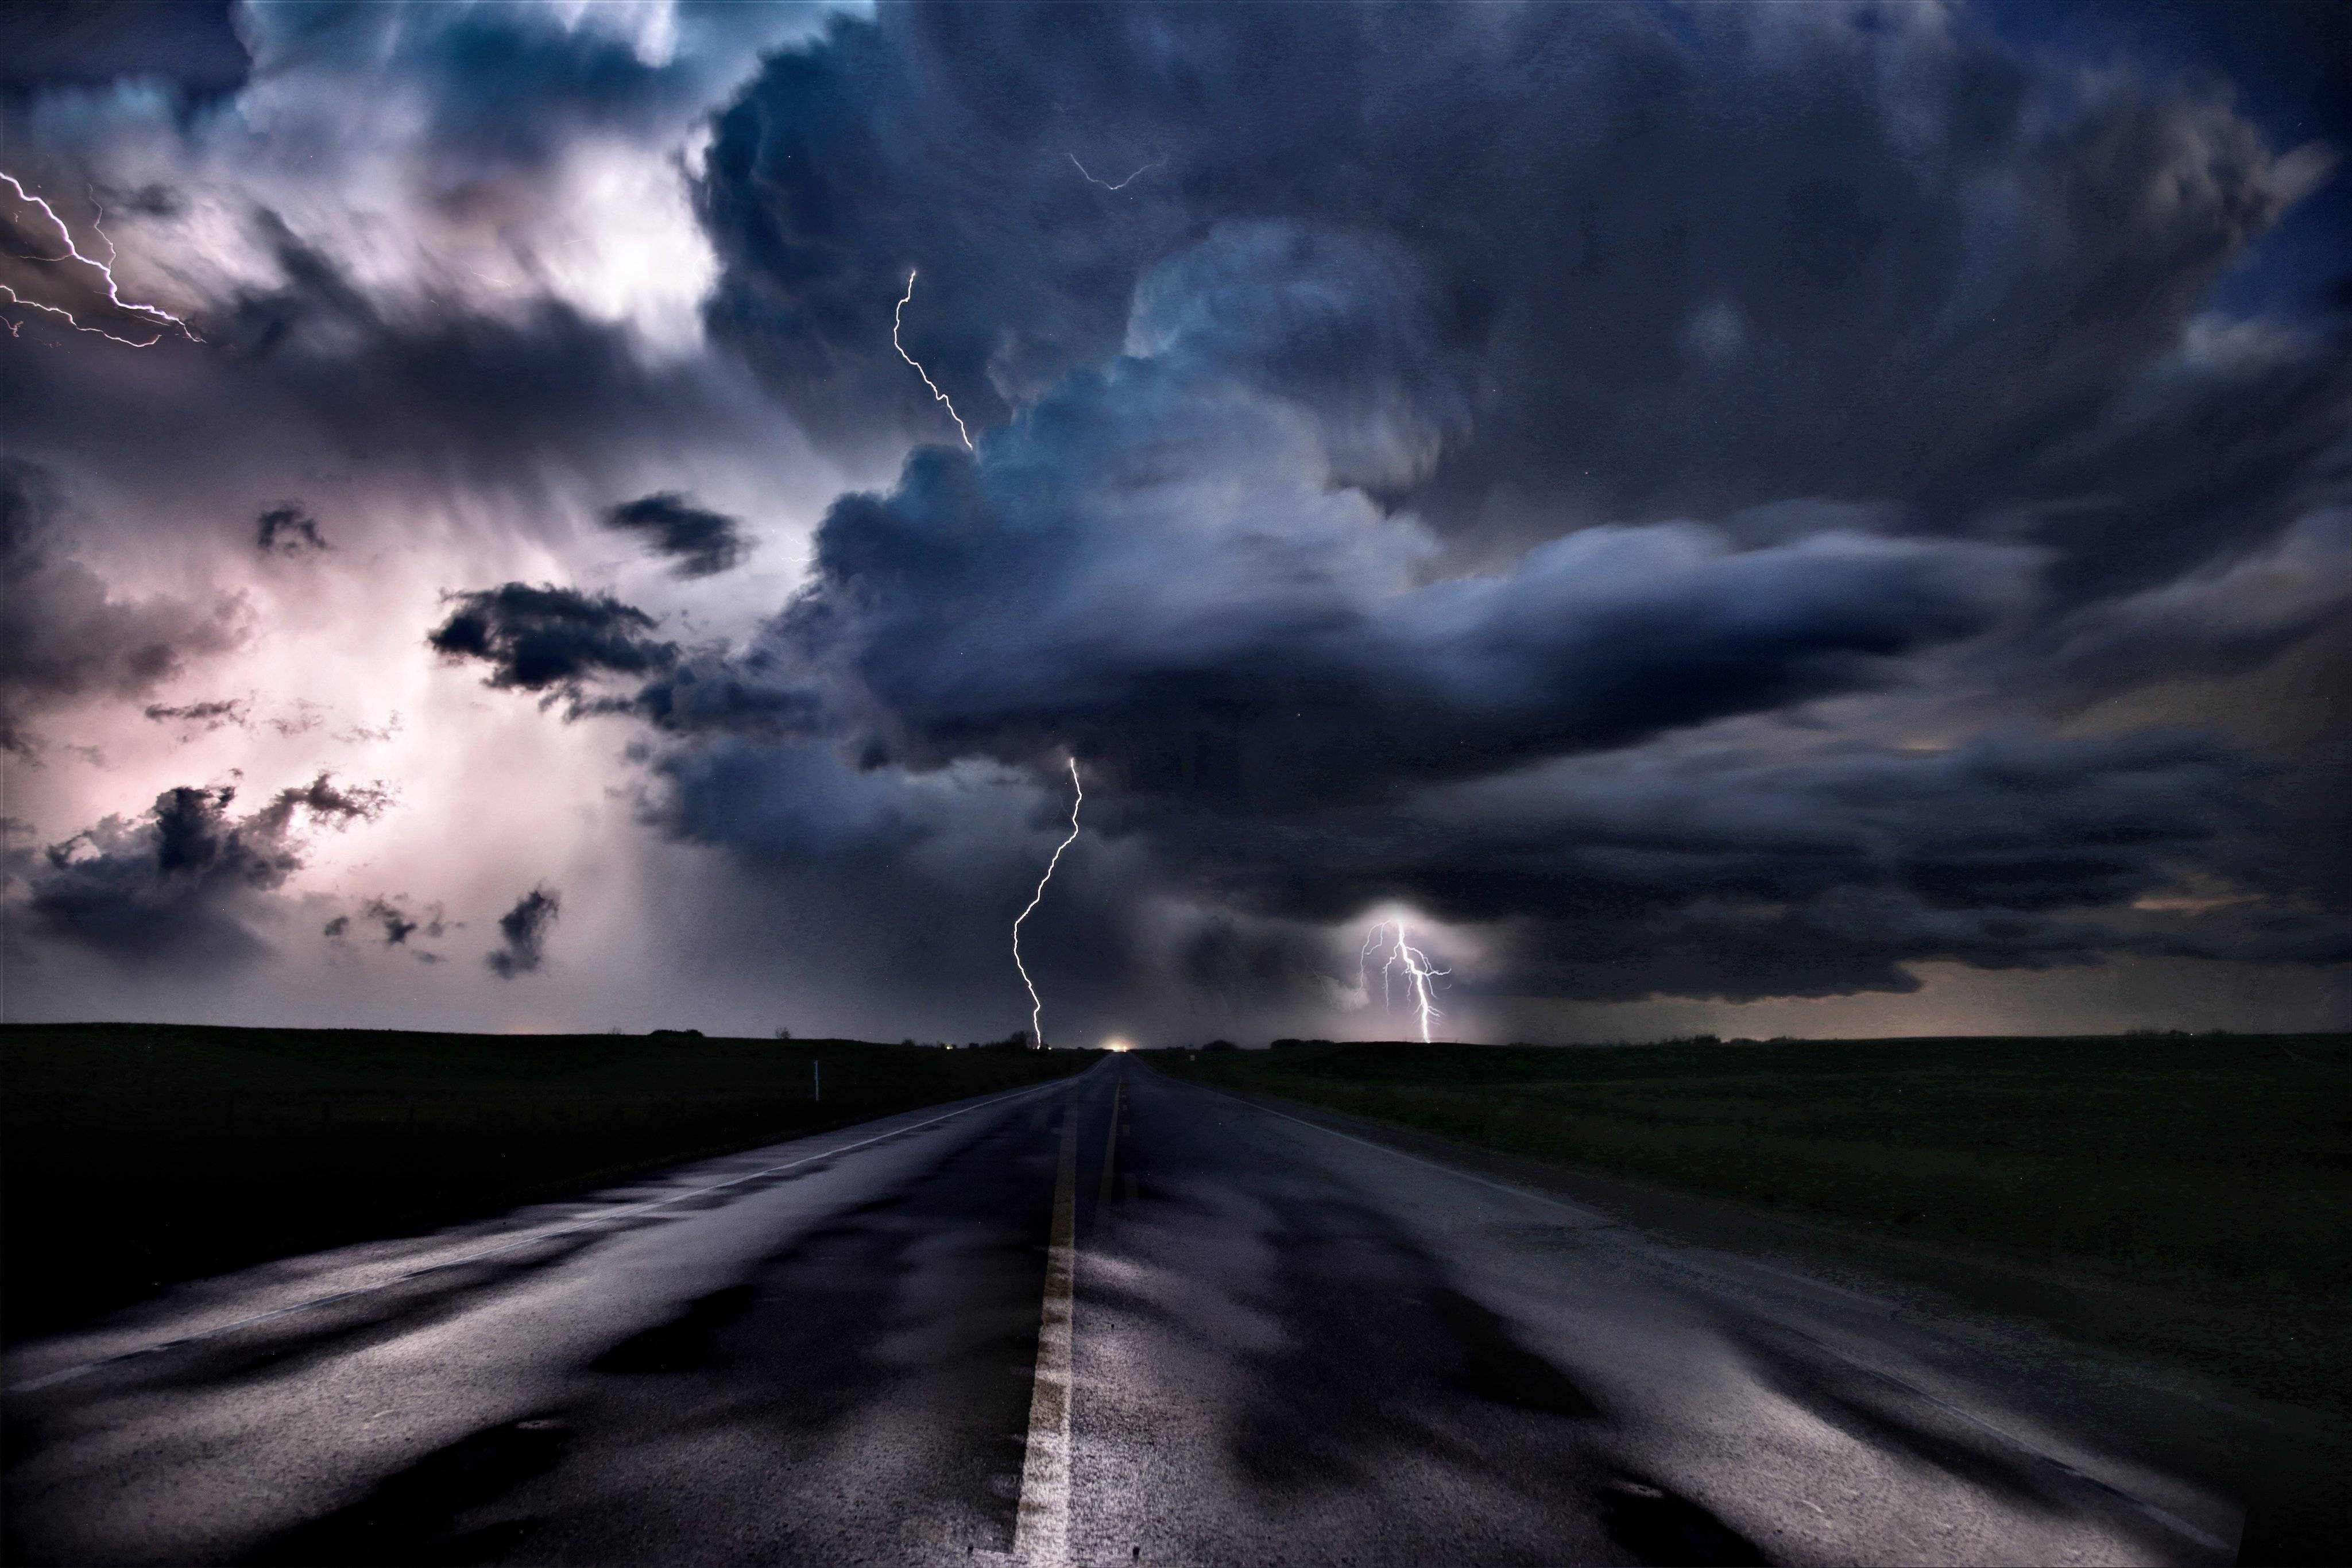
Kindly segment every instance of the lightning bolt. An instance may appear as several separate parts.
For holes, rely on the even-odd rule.
[[[1431,981],[1451,971],[1432,967],[1425,952],[1410,945],[1402,922],[1382,921],[1372,926],[1360,957],[1360,974],[1368,992],[1369,960],[1379,945],[1382,931],[1393,931],[1393,940],[1382,967],[1384,1009],[1391,1005],[1392,982],[1397,970],[1402,968],[1411,986],[1423,1043],[1431,1043],[1431,1020],[1443,1015],[1433,1005]]]
[[[939,402],[944,405],[956,424],[968,450],[972,450],[972,444],[964,424],[947,394],[938,387],[922,366],[904,348],[898,337],[904,307],[911,299],[917,273],[911,268],[907,289],[895,312],[892,337],[894,346],[904,361],[916,370]]]
[[[26,258],[56,264],[77,262],[93,269],[104,278],[109,300],[123,312],[148,318],[146,324],[156,329],[154,336],[144,341],[133,340],[79,321],[68,308],[20,296],[11,285],[0,284],[7,302],[26,306],[62,318],[73,329],[98,335],[116,343],[136,348],[152,348],[171,329],[177,329],[191,343],[202,341],[186,321],[159,306],[124,300],[110,266],[116,256],[113,242],[96,225],[100,237],[106,240],[110,256],[103,261],[80,252],[66,223],[44,199],[32,193],[13,175],[0,170],[0,179],[13,188],[19,201],[39,208],[57,230],[67,249],[65,256]],[[100,206],[98,223],[102,225],[102,210]],[[16,325],[10,323],[12,336],[16,334]]]
[[[1044,1044],[1042,1030],[1042,999],[1021,957],[1019,937],[1021,925],[1038,904],[1062,854],[1079,835],[1079,811],[1083,802],[1083,789],[1075,757],[1069,760],[1069,770],[1076,794],[1071,815],[1069,834],[1055,850],[1028,904],[1015,920],[1013,926],[1013,951],[1016,967],[1033,1000],[1033,1040],[1041,1048]]]
[[[1164,158],[1156,160],[1142,166],[1117,183],[1111,183],[1093,176],[1072,151],[1066,154],[1083,177],[1092,183],[1112,192],[1122,190],[1143,173],[1166,163]]]
[[[117,248],[111,239],[103,230],[103,207],[93,185],[86,184],[86,191],[94,211],[91,225],[94,234],[107,245],[109,254],[105,263],[110,267],[118,256]]]

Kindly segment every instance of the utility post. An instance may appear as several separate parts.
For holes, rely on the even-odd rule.
[[[821,1060],[813,1060],[813,1100],[821,1103],[822,1097],[822,1068]]]

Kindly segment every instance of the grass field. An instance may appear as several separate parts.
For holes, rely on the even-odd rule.
[[[2176,1356],[2292,1402],[2351,1406],[2343,1306],[2352,1296],[2352,1036],[1903,1040],[1565,1048],[1307,1043],[1258,1051],[1156,1052],[1153,1064],[1199,1081],[1286,1097],[1549,1162],[1612,1173],[2005,1260],[2063,1266],[2142,1297],[2116,1307],[2108,1337]]]
[[[998,1049],[954,1051],[832,1040],[781,1041],[666,1037],[531,1037],[121,1025],[0,1026],[0,1333],[16,1339],[131,1301],[173,1282],[301,1251],[469,1219],[641,1170],[927,1104],[1056,1077],[1087,1065],[1091,1055]],[[812,1100],[812,1061],[823,1061],[823,1101]]]

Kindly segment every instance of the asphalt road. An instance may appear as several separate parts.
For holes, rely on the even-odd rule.
[[[2059,1361],[1908,1313],[1866,1289],[1655,1231],[1113,1060],[1073,1081],[918,1113],[691,1167],[570,1206],[536,1207],[458,1231],[293,1260],[182,1290],[161,1303],[5,1354],[5,1554],[13,1563],[2229,1563],[2241,1523],[2231,1503],[2136,1456],[2131,1399]]]

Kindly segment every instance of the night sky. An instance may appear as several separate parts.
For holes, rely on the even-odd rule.
[[[1361,954],[1376,922],[1398,922],[1437,967],[1437,1036],[1480,1040],[2347,1026],[2352,915],[2345,737],[2352,677],[2352,296],[2346,12],[2331,5],[85,5],[0,16],[0,764],[5,764],[5,1018],[999,1038],[1031,1017],[1008,939],[1086,785],[1082,828],[1022,933],[1052,1040],[1400,1037],[1419,1024]]]

